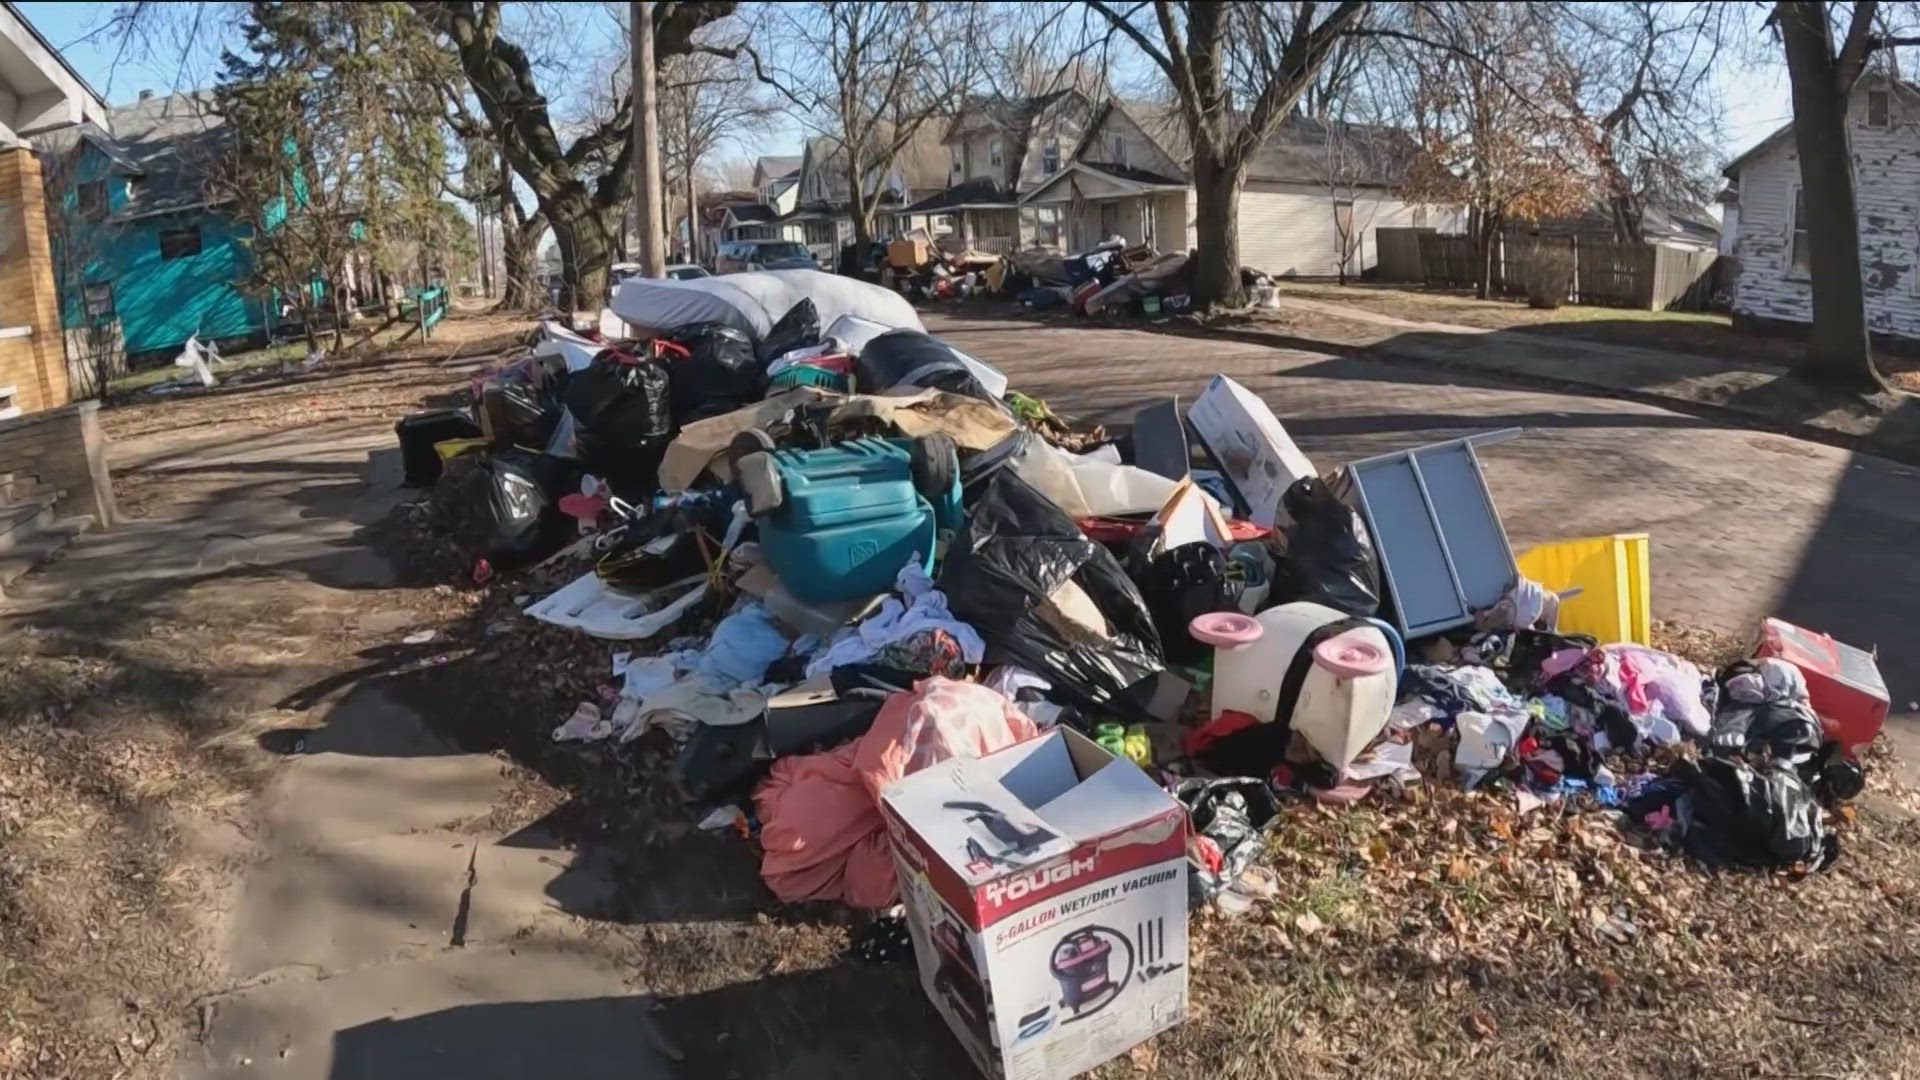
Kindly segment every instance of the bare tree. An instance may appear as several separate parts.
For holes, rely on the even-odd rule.
[[[889,175],[921,132],[964,98],[981,68],[988,5],[934,4],[904,0],[857,2],[828,1],[774,5],[762,36],[779,43],[772,74],[760,71],[800,112],[802,121],[823,136],[831,151],[819,165],[838,170],[853,221],[855,242],[870,242]]]
[[[1404,74],[1408,108],[1420,149],[1402,194],[1413,202],[1466,206],[1478,261],[1477,296],[1489,296],[1501,234],[1507,224],[1584,213],[1601,190],[1584,124],[1551,93],[1556,75],[1547,46],[1550,32],[1545,9],[1508,0],[1485,2],[1433,3],[1406,10],[1406,26],[1387,31],[1400,46],[1393,62]]]
[[[1769,22],[1784,45],[1792,94],[1795,142],[1799,157],[1810,268],[1812,319],[1806,356],[1795,372],[1806,379],[1864,393],[1886,389],[1874,365],[1866,312],[1853,158],[1847,120],[1848,101],[1874,53],[1899,45],[1920,44],[1920,38],[1900,34],[1887,25],[1886,13],[1875,0],[1777,0]]]
[[[507,163],[527,184],[553,233],[561,257],[563,286],[560,304],[566,308],[599,304],[604,297],[621,219],[633,193],[631,115],[628,95],[621,95],[615,113],[564,142],[535,62],[526,49],[508,37],[501,0],[413,0],[412,9],[433,28],[456,56],[477,107],[497,137]],[[694,50],[695,31],[732,13],[735,3],[706,1],[653,4],[656,55],[662,59]]]
[[[1553,25],[1550,87],[1570,116],[1580,124],[1591,155],[1601,171],[1616,239],[1643,242],[1643,221],[1648,202],[1702,204],[1711,196],[1716,178],[1717,141],[1725,118],[1713,84],[1730,6],[1713,2],[1677,3],[1664,0],[1629,0],[1625,2],[1556,4],[1546,13]]]
[[[1122,9],[1101,0],[1084,0],[1109,31],[1129,39],[1159,68],[1174,89],[1191,152],[1190,166],[1194,188],[1197,249],[1194,263],[1193,298],[1198,305],[1236,305],[1245,299],[1239,276],[1238,203],[1251,159],[1316,80],[1340,36],[1359,21],[1369,5],[1355,0],[1344,0],[1321,15],[1316,3],[1281,3],[1262,0],[1228,3],[1211,0],[1154,0]],[[1151,22],[1136,16],[1150,10]]]
[[[697,185],[704,165],[725,141],[765,131],[779,111],[743,57],[729,58],[709,53],[693,53],[672,58],[660,68],[661,108],[660,125],[664,170],[678,191],[687,216],[689,258],[700,261]]]

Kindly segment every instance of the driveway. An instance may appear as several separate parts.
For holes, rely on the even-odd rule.
[[[1305,452],[1323,469],[1362,457],[1480,431],[1520,426],[1525,436],[1481,451],[1494,497],[1516,551],[1543,541],[1620,532],[1651,534],[1654,616],[1722,632],[1748,634],[1770,613],[1877,652],[1895,704],[1890,730],[1907,761],[1920,761],[1920,638],[1909,613],[1920,609],[1920,560],[1912,556],[1912,537],[1920,533],[1920,472],[1887,460],[1770,433],[1734,428],[1649,405],[1516,388],[1458,373],[1213,337],[1043,323],[937,312],[923,313],[929,331],[1006,371],[1015,387],[1044,398],[1059,412],[1111,422],[1128,420],[1141,403],[1172,395],[1194,397],[1214,372],[1233,376],[1267,401]]]

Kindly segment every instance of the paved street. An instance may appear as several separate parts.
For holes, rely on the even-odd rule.
[[[1478,431],[1521,426],[1524,437],[1482,451],[1495,499],[1515,549],[1550,540],[1631,530],[1651,533],[1654,616],[1744,635],[1771,613],[1877,650],[1894,699],[1896,736],[1908,761],[1920,759],[1920,668],[1912,613],[1920,607],[1920,562],[1909,545],[1920,531],[1920,472],[1877,458],[1773,434],[1723,427],[1695,417],[1634,403],[1506,387],[1459,374],[1226,340],[934,314],[927,317],[928,330],[1005,369],[1015,387],[1045,398],[1059,411],[1111,421],[1126,420],[1143,401],[1174,394],[1192,398],[1214,372],[1230,375],[1264,397],[1318,467]]]

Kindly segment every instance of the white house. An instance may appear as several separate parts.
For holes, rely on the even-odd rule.
[[[1862,78],[1851,95],[1847,120],[1855,164],[1855,184],[1868,322],[1873,332],[1920,338],[1920,219],[1915,216],[1914,190],[1920,179],[1920,88],[1876,73]],[[1729,208],[1722,229],[1734,233],[1733,252],[1740,262],[1731,303],[1736,325],[1801,324],[1811,322],[1811,297],[1798,156],[1790,123],[1731,161],[1723,171],[1731,183],[1722,198]]]
[[[1429,226],[1445,231],[1459,229],[1461,215],[1455,209],[1423,207],[1395,195],[1419,149],[1406,134],[1395,129],[1288,117],[1251,161],[1238,206],[1240,256],[1243,264],[1281,276],[1334,276],[1345,258],[1348,274],[1357,274],[1377,261],[1375,230],[1382,227]],[[1021,196],[1033,241],[1067,251],[1082,250],[1111,235],[1169,251],[1194,247],[1194,204],[1179,118],[1165,105],[1104,105],[1085,132],[1067,169]]]
[[[1095,111],[1092,102],[1078,90],[1066,89],[1038,96],[978,98],[968,102],[946,127],[942,139],[948,158],[946,188],[912,203],[903,213],[919,225],[922,218],[934,236],[953,235],[973,249],[1002,255],[1031,242],[1034,229],[1021,221],[1021,196],[1065,169]]]
[[[845,149],[831,136],[815,136],[806,141],[792,195],[792,208],[778,218],[780,237],[806,243],[823,265],[835,266],[841,247],[853,241],[854,231]],[[870,175],[863,180],[880,205],[875,217],[876,234],[885,234],[903,208],[921,194],[940,188],[944,174],[944,155],[940,152],[938,127],[927,123],[898,155],[884,176]]]

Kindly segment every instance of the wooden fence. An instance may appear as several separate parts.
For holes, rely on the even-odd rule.
[[[1512,233],[1501,236],[1494,257],[1492,287],[1504,294],[1563,293],[1566,302],[1656,310],[1706,310],[1715,305],[1729,277],[1729,267],[1718,253],[1657,244],[1616,243],[1569,236],[1540,236]],[[1480,254],[1469,236],[1439,234],[1427,229],[1377,229],[1380,280],[1416,282],[1443,288],[1475,288],[1481,275]]]

